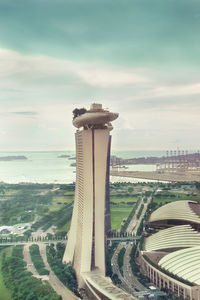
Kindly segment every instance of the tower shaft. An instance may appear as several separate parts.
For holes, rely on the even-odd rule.
[[[79,287],[82,287],[83,283],[81,277],[81,273],[89,272],[95,268],[98,268],[101,274],[105,276],[105,221],[105,217],[108,221],[108,215],[106,216],[106,211],[108,211],[108,203],[106,203],[108,191],[108,179],[110,147],[110,130],[107,128],[98,129],[92,128],[78,130],[75,135],[76,139],[76,185],[74,207],[70,230],[66,249],[64,254],[63,261],[66,263],[70,262],[72,263],[78,277]]]

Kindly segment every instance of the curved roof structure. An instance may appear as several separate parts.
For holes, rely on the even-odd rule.
[[[108,124],[118,118],[119,113],[113,113],[103,109],[101,104],[94,104],[96,103],[92,104],[90,110],[88,110],[84,113],[78,116],[73,119],[73,125],[78,128],[85,126],[97,125],[101,125]]]
[[[195,203],[196,207],[200,207],[200,205],[195,202],[183,200],[184,201],[178,201],[170,203],[167,204],[159,208],[151,214],[150,219],[149,217],[149,222],[153,222],[165,220],[174,220],[187,221],[192,223],[196,223],[200,224],[200,216],[198,213],[198,209],[194,210],[195,209],[192,209],[191,203]]]
[[[145,240],[145,247],[144,247],[146,251],[158,251],[166,249],[179,248],[186,248],[191,247],[200,246],[200,233],[195,230],[189,225],[181,225],[179,226],[175,226],[167,229],[161,230],[158,232],[152,235]]]
[[[162,268],[175,275],[197,285],[200,285],[200,246],[196,246],[198,247],[189,248],[181,250],[175,251],[165,256],[159,261],[158,265]]]

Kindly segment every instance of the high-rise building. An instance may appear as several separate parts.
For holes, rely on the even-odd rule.
[[[66,248],[63,259],[63,263],[71,262],[75,270],[80,287],[84,286],[82,275],[84,273],[90,272],[97,269],[100,274],[105,275],[105,232],[110,230],[109,197],[109,178],[110,150],[111,138],[110,133],[112,126],[110,122],[114,120],[118,117],[118,113],[113,113],[103,109],[101,104],[92,104],[90,110],[82,109],[76,109],[73,111],[74,115],[73,124],[78,129],[75,135],[76,141],[76,185],[74,206],[72,220]]]

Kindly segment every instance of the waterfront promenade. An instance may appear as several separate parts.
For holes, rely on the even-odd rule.
[[[142,171],[125,171],[111,170],[110,175],[113,176],[126,177],[131,178],[135,178],[151,180],[165,181],[174,182],[172,181],[178,182],[176,181],[182,182],[195,181],[200,182],[200,172],[181,172],[177,173],[173,172],[163,173],[154,172]]]

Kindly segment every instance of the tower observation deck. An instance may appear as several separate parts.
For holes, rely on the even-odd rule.
[[[81,110],[76,109],[72,112],[74,113],[73,125],[78,128],[83,127],[86,129],[93,128],[103,128],[107,126],[111,125],[110,122],[115,120],[118,116],[118,113],[114,113],[110,112],[107,110],[102,109],[102,105],[100,104],[93,103],[91,106],[90,110],[80,109]]]
[[[98,269],[99,274],[105,276],[105,235],[110,229],[109,194],[109,178],[110,150],[111,140],[110,131],[112,128],[111,122],[118,117],[118,113],[113,113],[103,109],[101,104],[92,104],[90,110],[82,109],[75,109],[73,112],[74,116],[73,121],[73,125],[78,129],[75,134],[76,144],[76,183],[74,207],[69,235],[67,244],[63,259],[63,263],[71,262],[75,270],[80,288],[84,286],[84,274]]]

